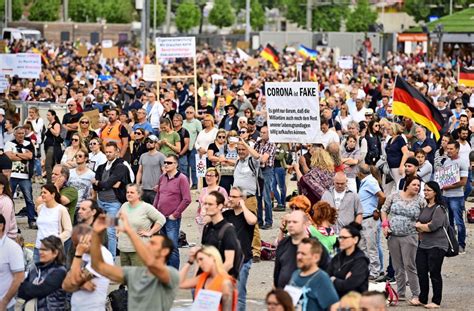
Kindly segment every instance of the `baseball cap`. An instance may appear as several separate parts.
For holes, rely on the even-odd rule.
[[[5,110],[2,108],[0,108],[0,115],[5,115]]]
[[[153,135],[149,135],[146,139],[146,140],[150,140],[154,142],[158,142],[159,140],[157,136]]]
[[[239,90],[237,93],[238,96],[244,96],[245,94],[246,93],[242,90]]]

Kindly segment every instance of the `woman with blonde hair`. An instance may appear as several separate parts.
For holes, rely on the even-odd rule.
[[[404,174],[404,167],[405,163],[409,156],[409,152],[407,142],[403,136],[402,137],[403,130],[402,126],[397,123],[392,122],[388,129],[388,133],[390,136],[385,147],[386,158],[388,165],[390,169],[390,173],[394,181],[394,190],[395,190],[400,180]]]
[[[102,140],[98,137],[96,137],[91,139],[88,146],[90,151],[89,156],[89,162],[88,164],[89,168],[95,172],[99,166],[107,162],[107,159],[103,151],[103,145]]]
[[[310,200],[312,205],[316,204],[321,198],[324,192],[328,189],[333,186],[334,168],[334,162],[328,152],[321,148],[315,148],[311,158],[311,170],[303,175],[297,162],[293,166],[297,176],[298,186],[299,192],[304,195]]]
[[[237,305],[238,301],[237,296],[236,282],[225,270],[221,256],[218,250],[213,246],[203,246],[201,249],[195,248],[190,249],[188,261],[179,272],[180,278],[180,289],[195,289],[194,296],[195,301],[198,296],[201,289],[216,291],[221,293],[222,295],[221,301],[218,310],[237,310]],[[189,269],[196,261],[202,273],[196,276],[189,278],[188,275]]]
[[[199,133],[196,139],[195,144],[195,148],[201,157],[202,156],[207,153],[208,148],[210,144],[211,144],[215,141],[218,131],[218,130],[214,125],[214,118],[210,114],[204,116],[203,123],[203,129]]]
[[[77,133],[79,132],[76,132],[72,134],[71,139],[71,145],[65,149],[63,156],[61,160],[61,164],[70,169],[77,167],[77,165],[75,159],[75,155],[81,150],[87,150],[87,149],[84,144],[83,138]]]
[[[79,119],[79,123],[78,134],[83,140],[85,146],[88,147],[90,142],[92,138],[97,137],[97,133],[92,129],[91,125],[91,121],[89,117],[87,116],[83,116]]]

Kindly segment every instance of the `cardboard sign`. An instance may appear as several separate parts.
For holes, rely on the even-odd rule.
[[[450,165],[450,166],[438,168],[435,172],[434,180],[439,183],[440,189],[444,186],[452,185],[453,184],[460,181],[460,171],[458,165]]]
[[[98,120],[99,122],[100,114],[98,109],[93,109],[95,110],[87,111],[83,112],[83,116],[85,116],[89,118],[92,129],[98,129],[99,127]]]
[[[102,48],[102,53],[104,58],[118,58],[119,56],[119,51],[118,47],[112,47],[108,48]]]
[[[161,80],[161,74],[159,65],[149,64],[145,64],[143,68],[143,79],[146,81],[156,82]]]
[[[250,46],[250,43],[247,41],[238,41],[237,44],[237,48],[239,48],[245,51],[249,51],[248,50]]]
[[[259,67],[259,62],[258,60],[254,58],[251,58],[247,60],[247,65],[253,68]]]
[[[320,126],[319,91],[318,84],[314,82],[267,82],[265,88],[267,103],[269,138],[270,142],[277,143],[316,143],[320,141]]]
[[[338,66],[342,69],[348,70],[352,70],[353,68],[353,58],[350,56],[342,56],[338,58]]]
[[[177,58],[192,58],[196,56],[196,52],[195,37],[157,37],[156,40],[156,56],[158,60],[162,59]]]
[[[87,57],[88,55],[88,53],[87,46],[81,44],[81,45],[78,46],[77,56],[82,57]]]
[[[6,53],[7,46],[7,42],[4,40],[0,40],[0,54],[2,54]]]

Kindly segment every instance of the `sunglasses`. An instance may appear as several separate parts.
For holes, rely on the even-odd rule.
[[[225,137],[227,136],[218,136],[218,138],[223,139],[227,138]]]
[[[237,133],[242,134],[244,134],[248,132],[246,130],[242,130]]]
[[[84,124],[89,124],[89,121],[82,121],[79,123]]]
[[[207,174],[204,176],[209,177],[216,177],[216,175],[212,174]]]
[[[90,144],[89,142],[89,146],[97,145],[99,144],[95,142],[91,142]]]
[[[72,141],[75,142],[79,142],[79,139],[73,138]]]
[[[148,143],[146,144],[150,143],[154,143],[156,142],[152,140],[148,140],[144,143]]]
[[[86,156],[84,155],[75,155],[75,158],[83,158]]]
[[[68,104],[67,107],[74,107],[76,105],[70,104]]]
[[[167,165],[171,165],[175,164],[175,162],[169,161],[164,161],[164,164]]]

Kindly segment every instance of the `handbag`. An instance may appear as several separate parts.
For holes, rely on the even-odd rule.
[[[448,224],[447,226],[443,226],[443,230],[445,234],[448,241],[448,249],[445,255],[445,257],[454,257],[458,255],[459,253],[459,245],[458,241],[456,237],[456,232],[454,228],[450,225],[447,211],[445,211]]]

